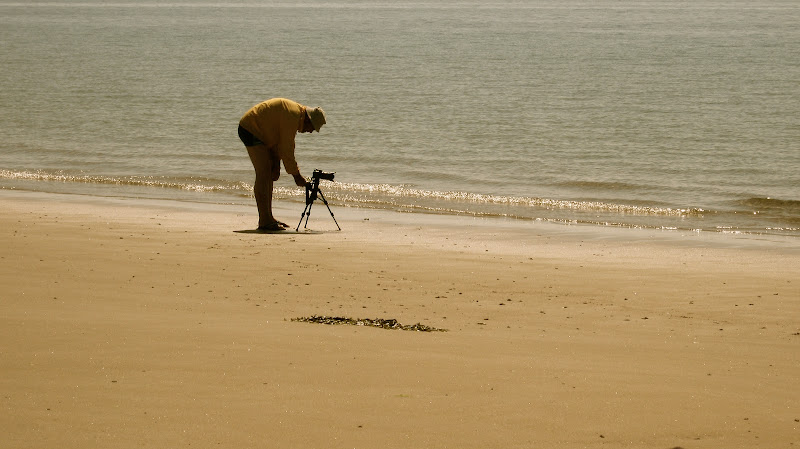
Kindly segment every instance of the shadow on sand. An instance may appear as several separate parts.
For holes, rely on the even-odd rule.
[[[276,234],[299,235],[314,235],[323,234],[323,232],[306,229],[302,229],[298,231],[291,228],[287,228],[289,229],[272,231],[255,229],[247,230],[238,230],[232,231],[236,233],[255,234]]]

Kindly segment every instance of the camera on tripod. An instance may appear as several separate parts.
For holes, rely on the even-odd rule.
[[[322,199],[335,223],[338,229],[341,230],[328,204],[328,203],[319,187],[320,181],[323,180],[333,181],[335,173],[331,172],[330,173],[315,169],[312,175],[311,181],[306,184],[305,189],[305,201],[306,205],[304,210],[301,215],[301,219],[296,229],[297,232],[305,217],[306,222],[304,227],[307,228],[308,221],[313,203],[318,197]]]
[[[312,179],[312,183],[316,182],[318,184],[320,180],[324,180],[333,181],[335,173],[333,172],[327,173],[322,171],[318,169],[313,170]]]

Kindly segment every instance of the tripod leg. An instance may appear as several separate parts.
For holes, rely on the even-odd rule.
[[[328,210],[338,229],[339,230],[341,231],[341,229],[337,222],[333,213],[328,204],[328,203],[321,190],[318,190],[319,195],[322,199]]]
[[[313,205],[313,200],[308,204],[306,216],[305,220],[306,220],[304,227],[305,228],[307,228],[308,223],[310,216],[311,208]],[[302,222],[302,217],[301,220]]]
[[[307,212],[309,215],[310,213],[310,209],[311,203],[310,203],[306,205],[302,214],[301,215],[301,219],[298,224],[296,228],[296,231],[299,231],[299,228],[303,221],[303,218],[306,217]],[[307,221],[306,219],[306,223],[307,225]]]

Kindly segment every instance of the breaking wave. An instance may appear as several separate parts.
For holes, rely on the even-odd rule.
[[[77,174],[70,174],[58,172],[34,171],[22,171],[0,170],[0,179],[28,181],[41,181],[67,183],[130,186],[164,188],[200,192],[250,191],[252,187],[246,183],[202,178],[171,179],[167,178],[142,176],[118,176],[120,177]]]
[[[414,200],[431,200],[481,205],[498,205],[512,207],[532,207],[548,209],[599,211],[622,214],[676,216],[695,215],[705,213],[703,209],[696,208],[686,209],[640,206],[590,201],[578,201],[531,197],[519,197],[485,194],[457,191],[432,191],[403,186],[384,184],[369,184],[331,183],[328,187],[347,196],[345,197],[358,202],[375,203],[385,202],[389,205],[398,206],[403,202],[399,199]]]

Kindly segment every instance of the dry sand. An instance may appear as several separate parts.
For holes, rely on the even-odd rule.
[[[308,235],[263,235],[232,232],[253,227],[256,208],[0,192],[0,370],[0,448],[675,448],[800,448],[800,252],[794,247],[638,231],[608,232],[600,236],[575,227],[413,215],[400,216],[364,210],[335,211],[344,231],[334,232],[325,208],[316,209],[310,225],[325,232]],[[292,318],[312,315],[395,319],[404,324],[420,323],[450,330],[432,333],[292,322]],[[297,213],[281,210],[278,215],[287,221]]]

